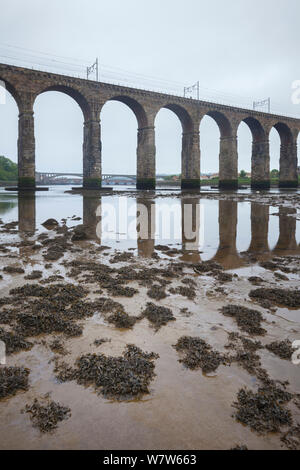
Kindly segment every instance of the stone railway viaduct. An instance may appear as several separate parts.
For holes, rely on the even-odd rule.
[[[270,187],[269,172],[270,168],[269,135],[273,126],[278,132],[281,140],[280,159],[280,187],[294,187],[298,186],[297,165],[297,140],[300,129],[300,119],[292,118],[197,100],[93,81],[3,64],[0,64],[0,78],[16,101],[19,110],[18,145],[18,166],[19,170],[18,185],[20,189],[35,189],[35,153],[34,114],[33,109],[36,98],[43,92],[56,91],[65,93],[73,98],[81,108],[84,118],[83,141],[83,185],[85,189],[99,189],[101,185],[101,136],[100,113],[105,103],[110,100],[120,101],[128,106],[134,113],[138,122],[137,145],[137,189],[155,189],[155,118],[160,109],[166,108],[174,112],[182,123],[182,150],[181,157],[182,177],[181,184],[183,189],[195,189],[200,187],[200,138],[199,131],[201,119],[207,115],[214,119],[220,129],[219,188],[237,189],[238,171],[237,130],[242,121],[248,125],[252,134],[252,188],[266,188]]]

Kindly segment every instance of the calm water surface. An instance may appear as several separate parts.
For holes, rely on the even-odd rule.
[[[65,219],[68,226],[84,223],[89,236],[97,243],[121,250],[133,249],[140,256],[149,257],[153,254],[156,245],[164,244],[181,250],[181,259],[195,261],[212,259],[221,263],[227,270],[244,266],[243,251],[259,254],[264,256],[300,254],[300,222],[295,219],[297,214],[282,208],[264,206],[257,203],[206,199],[200,196],[186,196],[178,197],[178,191],[145,193],[137,196],[135,191],[131,195],[115,190],[113,194],[104,194],[100,197],[64,193],[71,187],[61,186],[49,187],[48,192],[20,195],[0,190],[0,217],[4,222],[19,221],[19,235],[45,230],[41,223],[50,218],[54,218],[58,221]],[[83,220],[71,220],[75,216]]]

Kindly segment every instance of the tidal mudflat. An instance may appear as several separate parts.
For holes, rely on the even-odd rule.
[[[6,345],[6,364],[0,365],[0,449],[209,449],[300,449],[300,368],[294,341],[300,341],[300,295],[299,286],[300,264],[300,194],[296,192],[236,193],[207,192],[186,194],[174,191],[140,192],[125,190],[103,195],[65,193],[65,188],[51,188],[48,194],[0,194],[0,340]]]

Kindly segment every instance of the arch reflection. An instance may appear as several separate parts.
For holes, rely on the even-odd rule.
[[[156,226],[155,222],[156,208],[155,202],[153,199],[139,198],[136,199],[137,207],[136,217],[137,237],[137,241],[138,255],[142,257],[150,257],[154,254],[155,240],[155,232]]]
[[[211,260],[218,262],[226,269],[233,269],[241,267],[245,265],[245,261],[240,256],[237,250],[236,244],[237,228],[237,201],[219,200],[219,215],[218,219],[219,225],[219,246],[215,255]]]
[[[28,236],[32,236],[35,232],[36,228],[36,197],[34,191],[19,191],[18,196],[18,215],[19,229],[20,235]]]
[[[200,198],[185,198],[181,199],[181,203],[182,245],[182,251],[183,253],[180,259],[184,261],[197,263],[201,261],[199,250],[200,236]]]

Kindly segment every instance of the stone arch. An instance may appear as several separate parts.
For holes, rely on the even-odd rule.
[[[149,124],[147,115],[145,110],[143,106],[136,100],[128,96],[124,95],[117,95],[109,98],[107,101],[118,101],[126,105],[132,110],[136,117],[138,124],[138,128],[144,128],[148,126]]]
[[[252,136],[252,145],[251,168],[251,187],[254,189],[268,189],[270,186],[270,163],[269,142],[266,130],[260,121],[252,116],[247,116],[240,120],[239,126],[243,121],[248,127]]]
[[[101,153],[100,130],[100,120],[99,122],[100,105],[98,105],[97,100],[88,100],[80,90],[75,87],[67,85],[63,83],[53,83],[37,90],[33,98],[33,107],[38,97],[44,93],[53,91],[65,94],[74,100],[78,105],[82,113],[83,119],[83,143],[82,147],[83,153],[83,185],[85,189],[98,189],[101,185]]]
[[[18,121],[21,109],[20,97],[15,87],[3,77],[0,75],[1,86],[0,90],[1,96],[0,106],[1,116],[0,122],[1,124],[0,141],[1,143],[0,154],[10,159],[15,163],[18,155]]]
[[[251,116],[245,118],[240,122],[243,122],[247,124],[252,134],[253,140],[254,142],[263,141],[266,137],[266,131],[263,126],[259,120]]]
[[[172,111],[162,107],[159,112],[156,114],[154,123],[155,127],[156,162],[156,169],[157,173],[176,174],[181,174],[181,168],[182,132],[182,123],[176,114]]]
[[[181,185],[182,189],[198,189],[200,186],[200,156],[199,133],[199,127],[198,122],[185,107],[179,104],[170,102],[166,102],[161,105],[155,114],[155,118],[161,109],[167,109],[173,112],[177,116],[181,123],[182,129],[182,138],[181,161]]]
[[[7,90],[14,99],[17,105],[19,111],[20,113],[21,107],[21,100],[20,95],[15,86],[9,81],[2,76],[0,74],[0,81],[4,82],[6,90]]]
[[[91,107],[88,101],[82,93],[78,90],[69,86],[64,85],[60,84],[54,84],[44,88],[37,92],[34,98],[34,104],[38,96],[49,91],[54,91],[63,93],[69,96],[75,100],[83,112],[84,120],[87,121],[92,118],[92,112]]]
[[[177,104],[172,103],[168,103],[166,104],[165,104],[157,111],[156,116],[160,110],[164,108],[169,110],[175,113],[175,114],[179,119],[181,123],[182,127],[183,133],[193,132],[194,131],[194,127],[193,120],[189,112],[182,106]]]
[[[218,111],[209,111],[205,113],[203,117],[205,116],[209,116],[210,117],[215,121],[219,128],[220,132],[221,138],[227,138],[231,136],[232,134],[232,126],[230,121],[228,117],[224,114]]]
[[[285,123],[281,122],[277,122],[271,127],[274,127],[277,131],[280,137],[281,143],[281,145],[284,145],[292,143],[293,137],[293,136],[292,132],[289,126]]]
[[[237,146],[237,140],[236,133],[233,129],[233,125],[230,118],[225,114],[216,110],[207,110],[202,117],[207,116],[211,117],[217,123],[220,133],[220,141],[219,164],[219,187],[223,189],[237,189],[238,185],[238,169]]]
[[[155,189],[155,150],[154,125],[149,113],[148,113],[143,105],[138,101],[130,96],[122,94],[116,94],[107,97],[104,101],[102,107],[110,101],[119,102],[129,107],[136,117],[138,130],[137,133],[137,158],[136,163],[137,171],[136,169],[137,179],[137,189]]]
[[[287,187],[291,188],[298,186],[297,161],[297,142],[291,128],[285,123],[281,121],[278,121],[273,124],[272,128],[274,127],[277,131],[279,135],[281,144],[280,147],[280,153],[279,176],[279,186],[284,188]]]

